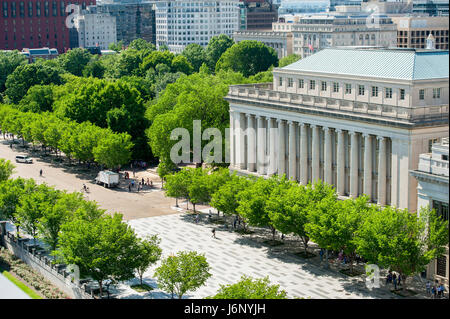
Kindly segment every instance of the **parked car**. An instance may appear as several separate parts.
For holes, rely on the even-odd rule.
[[[29,157],[24,155],[17,155],[15,159],[17,163],[23,163],[32,164],[33,162],[32,158]]]

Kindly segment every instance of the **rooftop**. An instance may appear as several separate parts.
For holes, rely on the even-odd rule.
[[[312,55],[280,69],[280,70],[324,73],[391,79],[410,80],[440,79],[449,77],[449,51],[433,50],[397,49],[327,48],[320,51]]]

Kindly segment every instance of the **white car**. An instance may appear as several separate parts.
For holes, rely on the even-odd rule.
[[[32,158],[31,158],[27,156],[22,155],[18,155],[17,157],[16,155],[16,159],[15,157],[17,163],[29,163],[29,164],[33,163],[33,162]]]

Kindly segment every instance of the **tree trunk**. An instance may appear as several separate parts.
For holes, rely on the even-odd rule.
[[[102,299],[103,293],[102,280],[100,280],[98,281],[99,285],[99,289],[100,299]]]
[[[193,203],[193,207],[194,213],[196,212],[195,207],[195,205],[197,204]]]
[[[178,204],[178,198],[176,198],[176,203],[175,207],[179,207]]]
[[[328,253],[328,249],[326,249],[326,255],[325,253],[326,258],[326,262],[325,267],[327,270],[329,267]]]
[[[270,226],[272,230],[272,240],[275,241],[275,239],[276,229],[272,226]]]
[[[142,287],[143,283],[143,274],[140,274],[140,284]]]

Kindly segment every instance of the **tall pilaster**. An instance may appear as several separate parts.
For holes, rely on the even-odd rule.
[[[278,175],[281,176],[286,173],[286,142],[285,129],[286,125],[284,120],[279,119],[277,122],[278,122],[278,137],[279,141],[278,146]]]
[[[288,122],[289,126],[289,177],[292,181],[297,179],[297,152],[296,145],[297,147],[296,130],[296,123],[290,121]]]
[[[372,136],[368,134],[364,134],[365,143],[364,152],[364,186],[363,193],[371,198],[372,198],[372,173],[373,169],[372,164],[372,147],[373,149],[372,140]]]
[[[259,116],[256,116],[258,129],[257,127],[257,153],[258,157],[257,166],[257,170],[258,174],[263,175],[264,173],[265,167],[267,163],[266,162],[266,151],[265,149],[266,145],[265,132],[266,128],[264,126],[264,121],[263,117]]]
[[[316,125],[311,125],[312,131],[312,181],[313,183],[320,179],[320,144],[319,137],[320,139],[319,127]]]
[[[337,129],[336,132],[338,135],[337,156],[337,191],[339,195],[344,195],[345,191],[345,146],[344,133],[341,129]]]
[[[358,158],[359,152],[359,148],[358,133],[354,132],[350,132],[351,140],[351,147],[350,170],[350,196],[355,198],[358,197],[358,177],[359,163]]]
[[[301,130],[300,139],[300,180],[301,184],[306,185],[307,185],[308,181],[308,147],[307,128],[305,123],[301,123],[300,126]]]
[[[269,134],[269,141],[268,145],[269,157],[269,164],[267,174],[268,175],[270,176],[276,173],[276,161],[277,161],[275,149],[276,139],[276,130],[275,119],[271,118],[267,118],[268,125],[267,134]]]
[[[248,147],[247,152],[247,170],[251,172],[255,172],[256,168],[256,136],[253,115],[249,114],[247,114],[247,147]]]
[[[332,184],[332,149],[331,130],[327,127],[323,127],[324,133],[324,138],[325,142],[324,151],[324,182],[330,184]]]
[[[384,206],[386,203],[386,138],[379,136],[377,138],[379,141],[379,147],[378,170],[378,204]]]
[[[235,128],[234,130],[235,124],[234,115],[234,111],[230,110],[230,168],[234,168],[235,166],[236,161],[235,158]]]
[[[247,165],[245,158],[246,151],[245,144],[245,114],[237,112],[236,113],[235,115],[236,119],[236,131],[237,135],[236,136],[237,164],[237,168],[242,169],[246,169]]]

